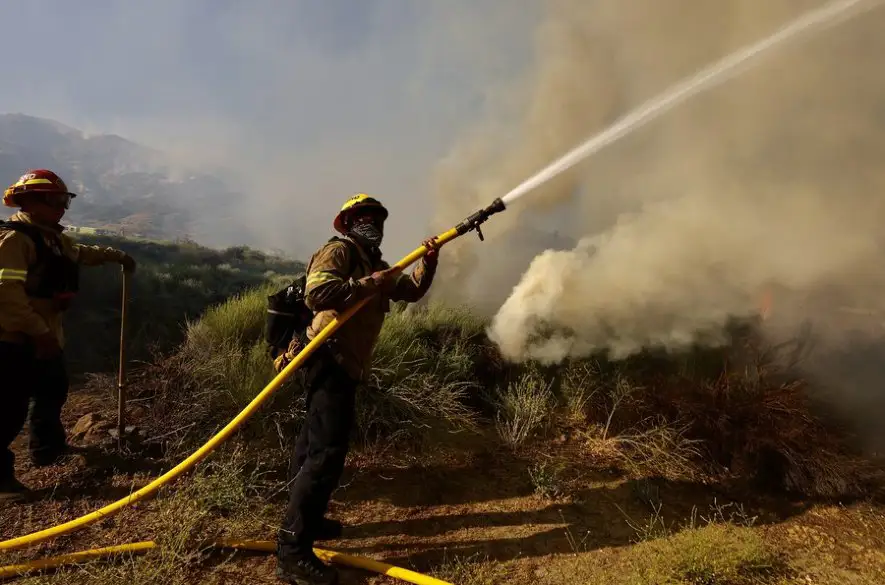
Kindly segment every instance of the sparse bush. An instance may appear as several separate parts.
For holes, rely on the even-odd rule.
[[[475,554],[468,556],[457,556],[451,559],[447,559],[435,573],[439,573],[438,578],[461,585],[495,585],[507,576],[507,569],[499,565],[493,564],[486,555]]]
[[[544,424],[550,414],[552,401],[551,382],[545,379],[533,371],[525,372],[515,383],[510,385],[501,393],[499,410],[496,424],[499,435],[506,444],[512,447],[520,445],[533,436]]]
[[[864,492],[867,470],[858,457],[847,445],[845,433],[814,414],[808,383],[769,353],[754,348],[748,357],[745,345],[736,343],[729,348],[696,352],[681,359],[707,362],[705,370],[718,372],[710,377],[691,377],[678,373],[656,377],[653,391],[644,395],[637,411],[640,415],[660,417],[684,424],[686,437],[697,440],[710,461],[725,468],[731,476],[755,480],[760,486],[770,489],[783,489],[806,495],[830,497],[841,495],[856,495]],[[739,369],[731,368],[736,360],[749,365]],[[683,366],[683,372],[692,370]]]
[[[558,465],[545,460],[530,466],[528,471],[535,493],[545,498],[554,499],[561,496],[566,492],[562,480],[562,465]]]
[[[764,346],[749,327],[735,327],[731,344],[716,349],[699,348],[676,355],[650,351],[615,363],[600,356],[563,365],[557,390],[558,408],[565,411],[559,423],[581,429],[591,455],[597,460],[611,462],[635,475],[654,474],[674,479],[713,475],[754,481],[768,489],[785,489],[802,494],[827,497],[864,494],[872,470],[848,445],[848,435],[814,410],[807,382],[792,368],[798,359],[794,351],[783,357]],[[803,345],[799,341],[785,348]]]

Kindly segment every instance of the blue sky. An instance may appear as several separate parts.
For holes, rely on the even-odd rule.
[[[0,4],[6,50],[0,52],[0,110],[49,117],[89,132],[114,132],[173,154],[181,163],[219,165],[256,185],[243,214],[249,225],[271,235],[269,244],[303,246],[326,234],[328,219],[338,202],[360,189],[380,194],[409,222],[391,221],[393,249],[404,250],[426,233],[430,172],[461,132],[482,115],[487,92],[514,78],[530,64],[533,30],[541,16],[542,0],[256,0],[248,3],[229,0],[192,0],[110,1],[16,0]]]

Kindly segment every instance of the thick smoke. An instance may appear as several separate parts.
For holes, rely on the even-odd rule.
[[[487,205],[615,116],[620,106],[615,58],[608,50],[603,36],[597,32],[600,14],[579,0],[557,0],[548,3],[549,14],[535,33],[535,63],[528,76],[495,93],[489,105],[489,114],[482,125],[467,132],[438,166],[434,183],[437,205],[433,231],[447,228],[471,211]],[[538,216],[550,212],[553,204],[571,202],[580,181],[579,173],[566,172],[533,192],[532,218],[525,217],[518,206],[483,227],[492,243],[487,248],[500,251],[492,258],[480,258],[486,247],[458,246],[449,251],[434,293],[451,299],[466,300],[487,310],[500,305],[505,291],[514,284],[519,272],[542,244],[554,242],[565,234],[552,234],[539,226]]]
[[[885,10],[872,10],[860,18],[842,23],[778,50],[738,77],[691,100],[520,201],[487,228],[494,247],[460,246],[450,268],[458,289],[440,291],[451,298],[501,306],[490,332],[509,359],[532,358],[551,362],[606,349],[621,357],[651,345],[676,350],[696,341],[716,343],[728,319],[757,313],[763,295],[773,294],[771,331],[786,335],[810,319],[833,347],[858,333],[875,338],[882,324],[856,315],[885,310],[885,256],[882,245],[885,127],[881,107],[885,92],[879,57],[885,53]],[[823,1],[779,0],[764,2],[684,0],[587,2],[552,0],[537,38],[534,70],[506,117],[469,135],[454,149],[439,173],[440,219],[452,220],[452,210],[485,205],[638,104],[736,49],[759,40]],[[558,201],[571,219],[564,235],[580,241],[575,247],[535,245],[535,260],[517,265],[512,259],[525,234]]]
[[[639,213],[621,216],[618,222],[600,235],[584,238],[574,250],[546,252],[537,257],[494,320],[493,335],[506,356],[518,359],[527,357],[556,362],[567,356],[583,356],[601,349],[608,349],[618,359],[650,346],[678,349],[697,341],[717,342],[728,318],[757,313],[764,292],[775,286],[784,295],[862,279],[869,285],[885,285],[882,270],[868,271],[882,256],[872,235],[875,226],[860,209],[840,220],[834,217],[832,202],[812,192],[778,191],[775,197],[743,197],[719,190],[715,198],[693,195],[645,206]],[[852,294],[852,286],[841,286],[829,298],[844,300]]]

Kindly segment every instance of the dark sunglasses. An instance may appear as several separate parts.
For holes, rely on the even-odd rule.
[[[373,211],[364,211],[353,216],[353,223],[357,224],[364,223],[372,223],[376,225],[380,225],[384,223],[386,219],[384,213]]]

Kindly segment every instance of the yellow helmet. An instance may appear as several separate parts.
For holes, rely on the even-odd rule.
[[[372,208],[380,211],[385,220],[388,216],[388,211],[379,200],[364,193],[359,193],[350,197],[344,204],[335,218],[333,224],[335,230],[342,234],[346,233],[343,220],[346,215],[358,209],[363,209]]]

